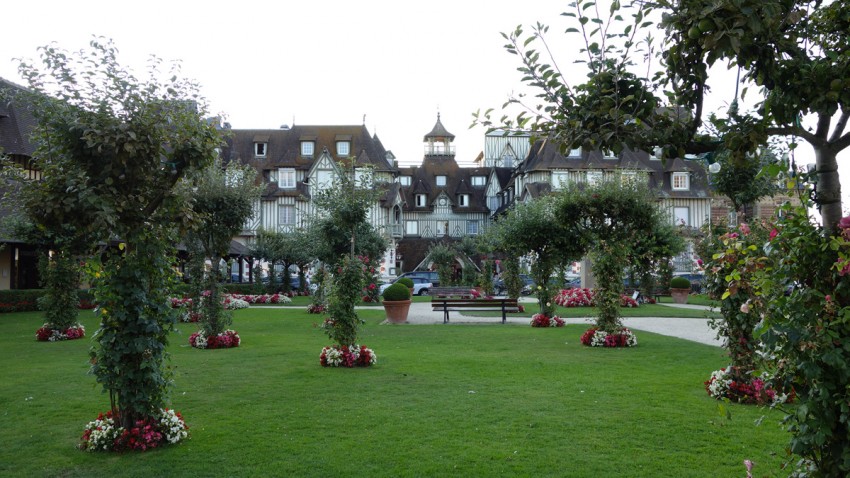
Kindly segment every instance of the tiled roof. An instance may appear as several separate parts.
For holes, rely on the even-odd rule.
[[[440,118],[440,114],[438,113],[436,122],[431,132],[424,136],[424,141],[428,141],[429,138],[447,138],[454,141],[455,136],[447,131],[441,122]]]
[[[16,99],[16,95],[25,89],[0,77],[0,148],[5,154],[32,157],[35,147],[30,141],[30,137],[37,124],[30,110],[22,103],[20,99]]]
[[[430,203],[443,191],[455,205],[456,211],[461,212],[487,212],[484,187],[471,187],[471,176],[486,176],[489,170],[484,168],[461,168],[453,157],[440,157],[426,156],[421,166],[404,168],[400,170],[402,175],[411,176],[411,183],[409,187],[402,187],[402,191],[408,199],[412,199],[414,194],[429,194],[429,204],[425,207],[416,207],[415,202],[409,200],[404,210],[415,211],[431,211]],[[457,206],[457,194],[469,194],[469,205],[464,207]],[[444,186],[438,186],[436,182],[436,176],[446,176],[446,182]]]

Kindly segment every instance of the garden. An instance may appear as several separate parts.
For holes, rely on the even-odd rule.
[[[754,461],[756,476],[779,476],[788,434],[779,427],[779,410],[719,402],[709,397],[702,385],[707,373],[728,363],[725,350],[640,331],[640,346],[628,349],[589,349],[578,342],[586,326],[540,329],[516,325],[489,325],[453,327],[422,325],[401,327],[382,325],[382,310],[359,310],[365,320],[359,338],[379,353],[376,366],[354,370],[319,367],[319,352],[328,339],[318,326],[320,320],[302,307],[283,308],[254,306],[234,311],[233,326],[245,338],[238,348],[199,353],[187,344],[197,324],[179,323],[169,339],[170,364],[174,372],[173,402],[186,417],[189,439],[153,452],[109,455],[79,452],[81,425],[99,414],[106,399],[96,400],[87,353],[91,340],[75,340],[48,344],[33,340],[33,332],[41,322],[41,312],[3,313],[2,362],[0,400],[6,418],[0,432],[0,474],[19,476],[292,476],[321,476],[355,472],[374,476],[505,475],[546,476],[744,476],[743,459]],[[97,317],[84,310],[78,318],[88,331],[97,329]]]

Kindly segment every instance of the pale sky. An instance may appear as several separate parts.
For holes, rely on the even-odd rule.
[[[523,91],[518,58],[506,52],[500,32],[510,32],[521,23],[527,31],[538,21],[552,26],[548,37],[563,73],[574,84],[581,82],[587,70],[572,63],[582,45],[580,36],[561,33],[576,20],[560,16],[570,2],[549,0],[432,0],[428,2],[317,0],[296,2],[245,0],[240,2],[161,0],[122,2],[98,0],[59,1],[31,0],[3,4],[4,39],[0,44],[0,77],[22,84],[14,58],[37,58],[37,47],[54,42],[68,51],[86,48],[93,34],[113,39],[120,52],[119,61],[142,77],[149,55],[182,62],[184,75],[197,80],[213,114],[223,114],[234,128],[277,128],[284,124],[363,124],[380,138],[404,165],[420,163],[423,155],[423,136],[432,129],[439,111],[444,126],[455,135],[456,159],[469,164],[483,149],[484,127],[469,128],[474,110],[500,107],[512,92]],[[733,97],[735,78],[730,74],[714,82],[713,94],[707,99],[707,111],[725,106]],[[798,163],[813,162],[810,147],[803,142],[798,153]],[[850,186],[848,182],[844,189],[846,199]]]

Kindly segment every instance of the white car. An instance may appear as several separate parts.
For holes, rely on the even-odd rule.
[[[423,296],[429,294],[430,290],[434,285],[426,279],[418,278],[410,278],[414,283],[413,291],[413,295],[418,295]],[[384,290],[392,284],[382,284],[380,287],[380,294],[383,294]]]

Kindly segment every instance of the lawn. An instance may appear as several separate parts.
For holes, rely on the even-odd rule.
[[[195,325],[180,324],[170,346],[175,376],[173,403],[191,425],[191,438],[182,444],[146,453],[92,454],[74,449],[84,425],[108,407],[108,399],[87,373],[89,339],[56,343],[37,343],[33,334],[41,322],[39,313],[2,314],[5,334],[0,339],[1,381],[0,476],[99,476],[549,476],[708,477],[745,475],[742,459],[754,460],[756,476],[782,476],[779,469],[788,435],[779,427],[780,412],[748,406],[729,405],[731,420],[720,414],[719,403],[708,397],[701,385],[711,371],[727,364],[722,349],[639,331],[640,346],[629,350],[589,349],[578,344],[584,325],[545,329],[516,325],[443,326],[439,325],[380,325],[383,311],[365,311],[361,342],[375,349],[379,363],[371,369],[324,369],[318,365],[319,352],[329,339],[314,325],[320,319],[297,309],[254,308],[237,311],[234,327],[242,335],[243,346],[227,350],[195,350],[185,344]],[[97,324],[89,311],[82,318],[90,336]]]

